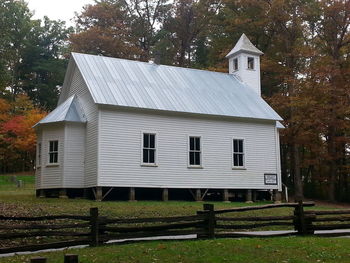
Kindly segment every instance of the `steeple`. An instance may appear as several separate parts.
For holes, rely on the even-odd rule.
[[[260,57],[263,53],[251,43],[247,36],[243,33],[242,35],[234,47],[226,56],[229,60],[229,73],[233,74],[255,91],[259,96],[261,95],[260,72]]]

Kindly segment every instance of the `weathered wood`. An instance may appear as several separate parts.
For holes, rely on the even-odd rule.
[[[259,206],[241,207],[228,209],[216,210],[213,212],[216,214],[228,213],[233,212],[242,212],[246,211],[259,210],[275,208],[279,208],[286,207],[294,208],[299,204],[295,203],[282,203],[280,204],[271,204]],[[313,206],[315,205],[314,202],[304,202],[303,205],[305,207]],[[205,213],[205,211],[197,211],[200,213]]]
[[[96,189],[94,193],[95,195],[95,200],[98,201],[102,201],[103,197],[103,191],[102,187],[96,187]]]
[[[332,222],[337,221],[342,222],[346,221],[350,221],[350,217],[319,217],[314,219],[315,222],[324,222],[328,221]]]
[[[129,189],[129,201],[136,201],[136,197],[134,196],[136,196],[135,192],[135,188],[131,187]]]
[[[162,192],[162,200],[164,201],[168,201],[169,199],[169,192],[167,188],[164,188]]]
[[[111,224],[115,223],[120,224],[141,223],[161,222],[177,222],[184,221],[182,222],[189,221],[203,220],[206,217],[203,215],[195,215],[193,216],[187,216],[173,217],[169,217],[149,218],[133,218],[127,219],[129,218],[119,219],[107,219],[104,223]]]
[[[41,257],[34,257],[36,258],[31,258],[30,261],[30,263],[45,263],[47,262],[47,258]]]
[[[196,189],[195,196],[195,201],[198,201],[196,202],[201,201],[202,201],[201,190],[202,189]]]
[[[225,202],[229,202],[229,190],[228,189],[224,189],[223,192],[223,201]]]
[[[294,224],[293,223],[285,222],[269,222],[269,223],[251,224],[244,224],[236,225],[238,224],[231,225],[217,224],[216,227],[218,229],[251,229],[263,227],[270,226],[294,226]]]
[[[298,202],[298,206],[295,207],[294,215],[296,216],[296,220],[295,218],[294,223],[295,230],[297,230],[299,235],[300,234],[303,235],[307,234],[307,229],[306,225],[304,212],[303,203],[304,202],[300,201]]]
[[[258,234],[253,234],[248,232],[246,233],[216,233],[215,236],[217,238],[241,238],[243,237],[247,238],[249,237],[254,238],[273,237],[278,237],[295,235],[297,233],[284,233],[268,234],[264,235]]]
[[[344,209],[340,210],[341,209],[337,210],[309,210],[305,211],[305,214],[309,214],[322,215],[333,215],[346,214],[350,214],[350,209]]]
[[[60,229],[79,228],[83,228],[88,227],[91,225],[88,223],[81,223],[79,224],[38,224],[18,225],[0,225],[0,230],[6,229],[9,230],[25,230],[44,229]]]
[[[31,251],[35,251],[39,250],[48,249],[62,248],[72,246],[81,245],[85,245],[89,244],[90,240],[86,239],[80,239],[78,240],[74,240],[58,242],[42,244],[37,244],[21,246],[13,247],[8,247],[0,248],[0,254],[11,253],[20,252]]]
[[[85,216],[67,215],[59,215],[47,216],[29,217],[17,217],[1,216],[0,214],[0,220],[4,220],[21,221],[38,221],[51,220],[70,219],[82,220],[89,221],[90,219],[90,217],[89,216]]]
[[[294,216],[266,216],[264,217],[216,217],[216,220],[219,221],[263,221],[278,220],[282,221],[287,220],[292,220],[296,217]]]
[[[179,229],[190,228],[199,226],[199,225],[204,223],[204,221],[200,221],[196,222],[187,223],[175,224],[171,224],[156,226],[133,227],[104,227],[100,229],[111,232],[118,232],[122,233],[133,232],[137,232],[156,231],[162,230]]]
[[[326,225],[313,225],[312,228],[314,230],[327,230],[344,229],[349,229],[350,231],[350,224],[328,224]],[[349,234],[350,236],[350,233]]]
[[[99,244],[99,226],[98,217],[99,213],[98,212],[98,208],[94,207],[96,208],[90,208],[90,235],[91,241],[90,245],[93,246],[98,246]]]
[[[133,239],[147,237],[171,236],[177,236],[201,234],[205,232],[201,231],[195,230],[167,230],[165,231],[159,231],[149,232],[151,231],[146,232],[128,233],[113,234],[109,234],[104,236],[101,236],[101,239],[104,239],[105,241],[109,240],[128,239]]]
[[[88,233],[80,233],[69,231],[70,232],[56,231],[36,231],[34,232],[30,232],[14,233],[10,233],[0,234],[0,240],[5,239],[25,238],[28,237],[38,237],[45,236],[50,237],[59,236],[78,237],[82,237],[91,235]]]
[[[73,254],[66,254],[64,257],[64,263],[79,263],[78,256],[79,255]]]
[[[207,237],[210,238],[214,238],[215,236],[215,229],[216,223],[215,219],[214,206],[213,204],[203,204],[203,209],[206,213],[207,219],[206,217],[206,222],[205,222],[207,226]]]
[[[246,203],[252,203],[253,202],[252,199],[253,201],[252,196],[252,191],[253,190],[250,189],[246,190]]]

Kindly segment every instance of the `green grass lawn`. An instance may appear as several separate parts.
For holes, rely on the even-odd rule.
[[[31,257],[39,256],[44,256],[48,258],[48,263],[62,263],[64,254],[69,253],[78,254],[81,263],[129,263],[136,262],[140,263],[155,262],[197,262],[210,263],[221,262],[250,263],[256,262],[259,263],[319,263],[346,263],[350,262],[350,239],[342,238],[322,238],[300,237],[286,237],[284,238],[269,238],[261,239],[257,238],[200,240],[186,241],[157,241],[118,245],[111,245],[93,248],[71,249],[62,251],[46,253],[37,253],[34,255],[22,255],[0,259],[0,263],[9,263],[28,262]]]
[[[94,262],[182,262],[278,262],[286,263],[295,262],[350,262],[350,239],[344,238],[286,237],[288,238],[267,238],[263,239],[253,238],[182,241],[165,241],[142,242],[132,244],[114,245],[92,248],[69,250],[69,253],[76,253],[80,255],[81,261],[85,263]],[[88,215],[90,207],[98,207],[101,215],[111,217],[150,217],[194,215],[198,210],[202,210],[203,202],[171,201],[167,202],[147,201],[128,202],[122,201],[109,201],[97,202],[92,200],[76,199],[41,198],[35,197],[33,176],[20,175],[16,177],[25,181],[24,188],[17,188],[13,181],[7,176],[0,176],[0,214],[11,216],[30,216],[62,214]],[[280,208],[264,210],[252,211],[239,213],[240,216],[283,215],[292,215],[293,209],[288,208]],[[62,252],[38,253],[48,257],[50,262],[63,262]],[[240,206],[248,206],[244,203],[234,203],[212,202],[216,209],[230,208]],[[17,256],[4,259],[0,258],[0,262],[27,262],[31,256]],[[324,206],[306,209],[332,209],[333,207]],[[250,205],[257,205],[266,204],[266,202],[261,202]],[[225,216],[234,216],[238,214],[225,214]],[[277,229],[288,229],[288,227],[277,227]]]

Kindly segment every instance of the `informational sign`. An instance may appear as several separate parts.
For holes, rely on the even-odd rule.
[[[278,184],[277,175],[278,174],[264,174],[264,181],[265,185],[276,185]]]

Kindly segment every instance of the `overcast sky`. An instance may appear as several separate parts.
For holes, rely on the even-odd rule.
[[[80,12],[83,6],[95,2],[92,0],[27,0],[29,9],[34,12],[34,18],[38,19],[42,19],[46,14],[50,19],[55,20],[59,19],[67,22],[68,25],[73,25],[71,20],[74,16],[74,12]]]

